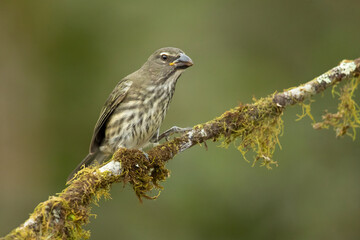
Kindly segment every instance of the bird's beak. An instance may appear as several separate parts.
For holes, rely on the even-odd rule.
[[[193,62],[190,57],[189,57],[185,54],[184,53],[180,53],[180,54],[179,58],[178,58],[174,61],[169,64],[169,65],[173,66],[174,64],[176,68],[187,68],[193,65]]]

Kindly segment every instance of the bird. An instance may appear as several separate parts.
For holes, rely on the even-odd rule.
[[[151,143],[156,143],[174,133],[180,133],[190,129],[174,126],[159,136],[159,129],[164,119],[175,90],[177,81],[183,72],[189,67],[193,65],[192,59],[184,53],[181,49],[173,47],[166,47],[156,50],[138,70],[128,75],[119,81],[107,99],[100,113],[100,115],[95,125],[90,145],[88,154],[69,176],[67,180],[71,180],[78,171],[84,166],[86,167],[95,162],[101,163],[109,159],[118,148],[125,148],[138,149],[142,151],[142,148]]]

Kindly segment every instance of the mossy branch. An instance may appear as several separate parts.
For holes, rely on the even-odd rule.
[[[323,118],[324,122],[314,124],[314,128],[326,128],[333,125],[339,136],[348,133],[348,129],[352,130],[352,136],[356,135],[355,130],[360,124],[359,108],[353,99],[353,93],[360,81],[360,58],[353,61],[344,60],[337,66],[309,82],[300,86],[256,100],[251,104],[240,105],[226,112],[220,116],[208,122],[194,126],[192,130],[181,136],[158,146],[148,151],[149,162],[140,151],[129,149],[120,149],[115,153],[110,161],[100,166],[94,166],[82,169],[62,192],[38,205],[27,221],[7,235],[4,239],[77,239],[89,237],[89,232],[81,228],[89,222],[91,203],[97,203],[101,196],[109,197],[108,192],[112,184],[118,182],[131,183],[140,201],[143,197],[152,199],[158,196],[151,197],[146,194],[154,188],[161,188],[159,182],[164,181],[170,172],[165,168],[165,163],[177,154],[197,144],[206,144],[206,140],[221,141],[225,146],[234,141],[239,140],[238,148],[245,157],[246,152],[251,149],[256,153],[255,162],[261,159],[261,164],[270,168],[272,164],[277,164],[272,158],[276,145],[279,144],[278,137],[282,130],[282,115],[287,106],[302,103],[307,99],[344,80],[349,80],[340,92],[332,90],[340,96],[340,102],[338,108],[339,112],[334,114],[326,114]],[[306,114],[310,115],[310,108],[303,104]]]

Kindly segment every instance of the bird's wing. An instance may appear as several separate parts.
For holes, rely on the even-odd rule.
[[[109,118],[113,112],[122,101],[125,97],[132,84],[132,81],[128,79],[124,78],[119,82],[110,95],[101,111],[100,116],[95,126],[93,135],[90,146],[90,153],[96,152],[105,136],[105,131],[106,123]]]

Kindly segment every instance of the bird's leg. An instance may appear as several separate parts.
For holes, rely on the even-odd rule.
[[[168,141],[168,137],[173,134],[178,133],[183,133],[191,130],[193,129],[189,127],[185,128],[181,128],[176,126],[174,126],[172,127],[161,134],[162,135],[157,136],[157,141],[158,143],[161,139],[165,138],[166,141]]]
[[[149,142],[154,144],[158,144],[159,140],[158,142],[159,137],[159,133],[160,129],[159,128],[156,132],[149,141]]]

